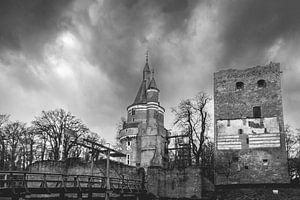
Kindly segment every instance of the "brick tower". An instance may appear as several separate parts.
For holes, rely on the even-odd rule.
[[[259,183],[289,183],[287,163],[287,154],[285,148],[285,143],[283,113],[281,92],[280,69],[280,64],[271,62],[269,65],[250,68],[243,70],[230,69],[217,72],[214,75],[214,108],[215,130],[216,160],[216,169],[215,184],[236,184]]]
[[[123,124],[123,128],[119,133],[119,137],[118,137],[122,147],[122,152],[127,155],[123,160],[125,164],[142,167],[155,166],[163,166],[167,156],[165,152],[167,141],[166,139],[167,131],[164,127],[164,108],[160,106],[159,97],[159,90],[157,87],[154,77],[154,72],[151,73],[148,60],[148,54],[146,57],[146,63],[143,72],[143,79],[133,103],[127,107],[127,121]]]

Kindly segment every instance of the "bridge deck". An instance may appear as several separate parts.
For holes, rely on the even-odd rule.
[[[139,194],[145,192],[144,185],[141,180],[129,179],[113,178],[109,178],[109,188],[107,185],[107,177],[84,175],[69,175],[49,173],[16,172],[9,171],[3,172],[3,170],[0,174],[0,197],[22,196],[28,194],[58,194],[75,193],[79,194],[86,193],[104,193],[108,191],[108,187],[110,192],[118,194]]]

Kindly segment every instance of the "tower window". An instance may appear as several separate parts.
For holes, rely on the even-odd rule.
[[[131,141],[127,141],[127,146],[130,146],[131,145]]]
[[[257,81],[257,85],[259,88],[263,88],[266,87],[266,81],[264,80],[261,80]]]
[[[243,134],[243,129],[238,129],[238,133],[241,134]]]
[[[249,144],[249,138],[246,138],[246,144]]]
[[[230,120],[228,118],[227,123],[228,128],[230,125]]]
[[[239,158],[240,157],[234,156],[232,158],[233,163],[234,162],[238,162]]]
[[[236,90],[240,90],[244,89],[244,83],[242,82],[237,82],[236,85]]]
[[[133,109],[132,111],[132,115],[135,115],[135,110]]]
[[[130,155],[128,153],[126,158],[127,158],[126,164],[127,163],[128,166],[130,163]]]
[[[135,120],[135,118],[132,118],[133,123]]]
[[[263,165],[266,166],[268,165],[268,159],[263,159]]]
[[[261,116],[261,107],[259,106],[255,106],[257,107],[253,107],[253,117],[256,118],[260,118]]]

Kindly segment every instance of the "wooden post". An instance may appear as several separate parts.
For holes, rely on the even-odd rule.
[[[91,200],[92,198],[92,184],[91,180],[92,182],[92,177],[89,177],[88,180],[89,189],[88,190],[88,199]]]
[[[59,200],[60,199],[64,200],[65,198],[65,192],[63,190],[60,194]]]
[[[91,174],[93,177],[94,165],[94,144],[92,144],[92,148],[91,159]]]
[[[74,178],[74,187],[78,187],[77,195],[77,199],[80,200],[82,200],[82,195],[80,183],[79,176],[75,177]]]
[[[106,170],[106,187],[105,200],[109,200],[110,188],[110,172],[109,174],[110,170],[110,151],[111,150],[107,149],[107,155]]]
[[[4,183],[4,188],[7,188],[8,186],[8,174],[5,174],[4,177],[5,182]]]

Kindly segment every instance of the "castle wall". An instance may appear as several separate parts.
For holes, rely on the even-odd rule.
[[[243,70],[235,70],[231,69],[218,72],[214,74],[214,105],[215,127],[216,161],[217,168],[223,165],[222,162],[227,163],[227,167],[231,170],[217,170],[215,184],[222,184],[251,183],[268,183],[289,182],[287,163],[287,155],[285,149],[285,141],[280,78],[280,66],[276,63],[270,63],[269,65],[250,68]]]
[[[180,199],[185,198],[196,198],[200,199],[202,195],[202,185],[201,170],[196,167],[189,167],[181,170],[177,169],[163,169],[159,167],[150,167],[147,169],[146,182],[146,186],[148,193],[151,193],[159,197],[164,197]]]
[[[80,159],[69,159],[66,161],[49,161],[51,160],[44,161],[40,161],[36,162],[29,166],[28,170],[29,172],[52,173],[66,174],[75,175],[91,175],[91,162],[86,162]],[[110,177],[120,178],[122,174],[125,178],[134,179],[139,179],[140,175],[138,171],[138,168],[122,164],[114,161],[110,161]],[[100,160],[94,163],[93,175],[98,176],[105,176],[106,170],[106,160]]]
[[[133,137],[129,138],[125,138],[121,144],[122,153],[126,154],[126,157],[122,157],[121,160],[124,164],[135,166],[139,161],[137,159],[137,142],[136,137]]]
[[[217,188],[217,191],[215,197],[216,195],[219,200],[239,200],[243,199],[252,200],[269,200],[273,199],[280,200],[296,200],[300,199],[300,189],[297,185],[283,184],[272,184],[268,185],[264,184],[265,185],[245,185],[247,186],[239,185],[235,185],[231,187],[221,188]]]

